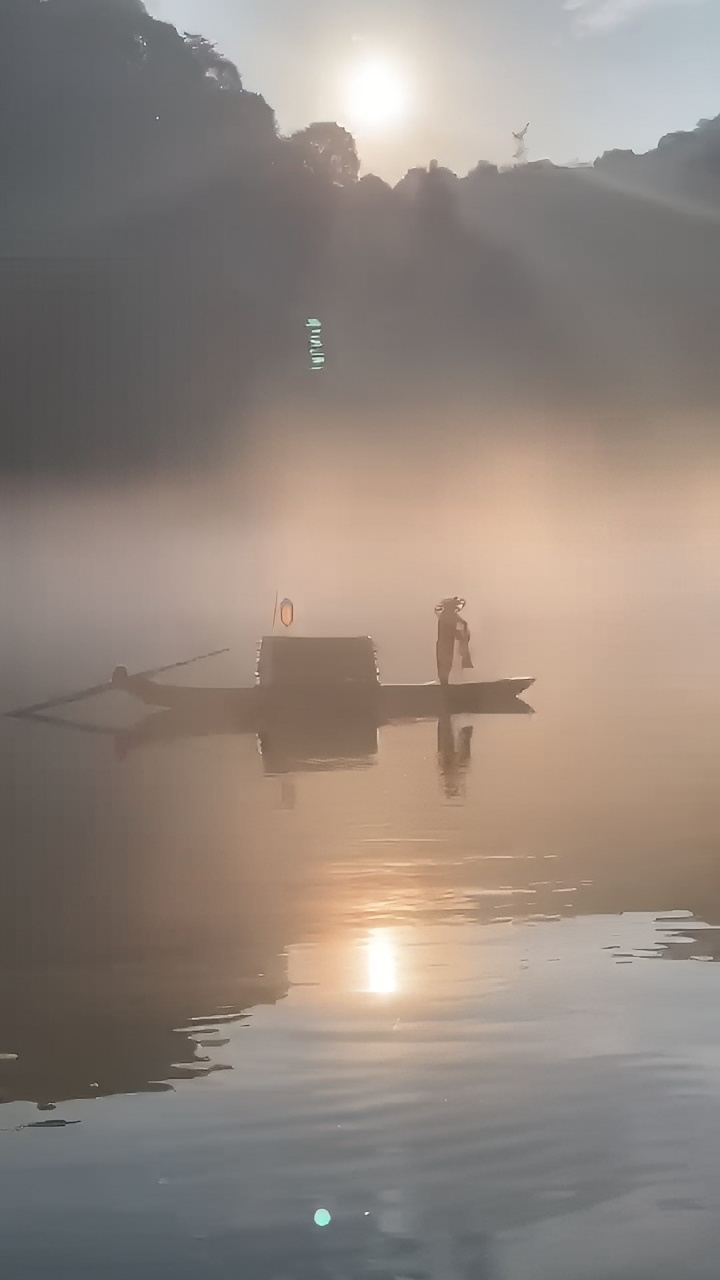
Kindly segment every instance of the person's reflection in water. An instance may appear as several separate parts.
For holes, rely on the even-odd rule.
[[[456,732],[452,716],[446,713],[439,718],[437,730],[437,748],[438,762],[444,791],[446,798],[456,798],[464,794],[465,777],[471,762],[471,748],[473,733],[473,726],[463,726]]]
[[[281,779],[280,790],[280,806],[282,810],[293,811],[296,806],[296,788],[294,779],[291,777]]]

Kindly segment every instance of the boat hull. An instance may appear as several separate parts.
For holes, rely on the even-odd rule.
[[[535,681],[531,678],[517,678],[488,682],[470,682],[443,686],[437,683],[414,685],[384,685],[380,687],[380,702],[385,720],[438,717],[444,714],[467,714],[518,709],[529,710],[528,706],[519,702],[519,695],[528,689]]]
[[[136,697],[146,705],[203,717],[225,719],[247,728],[260,727],[267,718],[363,714],[379,724],[398,719],[434,718],[445,714],[529,711],[518,697],[535,682],[530,677],[442,686],[436,683],[413,685],[381,685],[349,684],[320,687],[234,688],[205,688],[164,685],[150,679],[116,674],[112,684]]]

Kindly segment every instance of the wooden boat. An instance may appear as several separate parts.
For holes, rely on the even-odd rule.
[[[526,711],[531,710],[517,698],[534,683],[534,678],[520,678],[442,686],[438,683],[387,685],[380,682],[374,645],[370,637],[310,637],[264,636],[259,648],[255,687],[239,688],[204,688],[162,684],[144,676],[130,676],[124,667],[116,668],[111,686],[131,694],[146,705],[171,710],[185,716],[224,720],[238,727],[257,728],[276,718],[365,716],[378,725],[397,719],[434,718],[445,714]]]

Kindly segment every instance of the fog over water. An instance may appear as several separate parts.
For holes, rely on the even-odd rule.
[[[282,422],[255,454],[195,475],[119,483],[7,488],[2,508],[3,591],[8,621],[3,647],[3,699],[6,706],[52,693],[92,682],[118,660],[138,669],[225,645],[233,646],[241,683],[251,678],[256,640],[269,626],[276,588],[295,599],[301,633],[373,634],[387,679],[424,679],[432,675],[432,606],[448,590],[468,596],[481,667],[488,675],[547,670],[563,683],[655,680],[659,686],[709,677],[719,607],[712,586],[720,533],[716,478],[698,438],[631,438],[607,447],[598,430],[550,432],[546,421],[525,430],[463,419],[442,423],[442,435],[424,438],[420,427],[413,449],[397,450],[374,422],[374,439],[343,438],[344,421],[309,428]]]

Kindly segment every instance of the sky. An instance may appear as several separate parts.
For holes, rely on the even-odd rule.
[[[512,157],[512,132],[531,122],[528,138],[530,159],[548,158],[559,164],[591,160],[611,148],[651,149],[665,132],[692,128],[700,119],[720,113],[716,52],[720,44],[720,5],[714,0],[446,0],[442,6],[431,0],[338,0],[331,5],[309,6],[295,0],[147,0],[148,11],[183,30],[200,31],[237,63],[246,88],[261,93],[275,110],[281,132],[289,133],[315,120],[336,120],[353,130],[364,169],[395,182],[409,167],[436,159],[463,174],[481,159],[506,164]],[[380,59],[406,89],[406,109],[399,118],[369,125],[354,117],[348,100],[354,75],[364,64]]]

